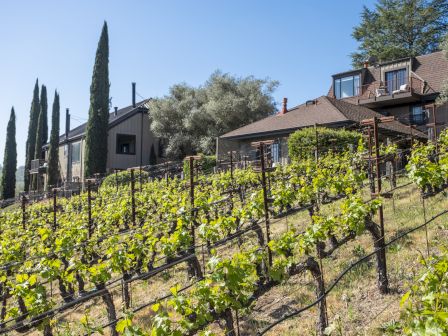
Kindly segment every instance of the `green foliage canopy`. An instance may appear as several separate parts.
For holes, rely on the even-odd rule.
[[[36,81],[33,93],[33,98],[30,111],[30,116],[29,120],[28,133],[26,145],[26,155],[24,175],[24,189],[26,192],[29,191],[30,183],[31,178],[30,177],[29,171],[31,168],[31,162],[34,158],[35,154],[35,144],[37,129],[38,119],[40,111],[39,94],[39,86],[37,78]]]
[[[110,88],[108,67],[109,59],[109,48],[107,24],[105,21],[97,48],[95,62],[90,90],[90,101],[89,116],[86,131],[86,145],[85,168],[84,172],[86,177],[90,177],[97,173],[106,173],[107,157],[108,127],[109,117],[109,88]]]
[[[12,107],[9,121],[7,126],[5,150],[4,154],[3,169],[1,179],[1,198],[6,199],[13,198],[15,195],[16,173],[17,161],[16,134],[15,111]]]
[[[316,146],[318,143],[319,153],[329,151],[327,150],[340,151],[345,150],[352,146],[357,146],[363,136],[358,132],[341,129],[333,129],[322,127],[307,127],[299,130],[290,135],[288,142],[288,150],[290,158],[294,161],[295,160],[311,157],[315,155]]]
[[[216,70],[210,77],[204,85],[197,88],[192,87],[186,84],[178,84],[171,87],[169,95],[162,98],[151,100],[150,107],[151,128],[155,135],[165,140],[165,146],[166,155],[173,159],[181,159],[188,155],[200,152],[207,154],[214,154],[216,137],[232,130],[273,114],[275,110],[275,106],[272,94],[279,83],[266,79],[257,79],[253,77],[237,78]]]
[[[48,186],[56,186],[59,181],[59,150],[58,152],[59,144],[59,131],[60,115],[60,111],[59,94],[55,90],[55,93],[52,110],[52,127],[51,131],[49,148],[48,159]]]
[[[379,61],[386,61],[430,53],[438,50],[448,28],[448,2],[444,0],[379,0],[374,9],[370,9],[364,6],[361,16],[361,23],[353,29],[352,37],[359,43],[358,50],[351,54],[353,66],[358,67],[369,57],[374,57]]]

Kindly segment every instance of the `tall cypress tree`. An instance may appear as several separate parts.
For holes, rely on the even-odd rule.
[[[59,145],[59,138],[60,116],[60,112],[59,95],[56,90],[52,110],[52,120],[48,159],[48,186],[52,187],[57,185],[59,181],[59,153],[58,149]]]
[[[43,132],[44,120],[43,111],[41,110],[39,114],[37,126],[36,137],[35,144],[34,159],[41,159],[42,157],[42,145]]]
[[[47,91],[46,87],[42,84],[41,91],[41,95],[40,102],[41,110],[43,114],[43,130],[42,141],[42,145],[46,144],[48,140],[48,108]]]
[[[15,195],[16,175],[17,161],[16,134],[15,115],[14,107],[13,109],[12,107],[9,121],[7,127],[5,148],[3,166],[3,171],[1,179],[1,198],[6,199],[13,198]]]
[[[34,155],[34,159],[41,159],[42,157],[42,143],[43,133],[44,119],[43,112],[41,109],[38,118],[38,120],[36,134],[35,146]],[[37,175],[34,175],[34,177],[31,182],[32,188],[34,190],[39,190],[38,183],[39,179]]]
[[[109,57],[108,34],[107,23],[104,22],[96,54],[95,62],[90,90],[90,100],[89,117],[87,125],[86,134],[85,176],[89,177],[96,173],[106,173],[107,151],[109,111],[109,74],[108,67]]]
[[[41,147],[46,143],[47,139],[47,135],[45,135],[45,131],[49,132],[48,131],[47,118],[47,110],[48,108],[46,86],[42,85],[41,90],[40,108],[40,112],[38,118],[34,155],[34,159],[42,159],[44,153]],[[47,130],[44,130],[46,126]]]
[[[31,180],[29,172],[31,168],[31,162],[34,158],[35,154],[35,146],[37,127],[38,119],[40,111],[39,94],[39,89],[38,78],[36,81],[33,94],[33,98],[30,111],[30,115],[28,131],[26,146],[26,156],[24,174],[24,188],[25,192],[28,192],[30,187],[30,180]]]

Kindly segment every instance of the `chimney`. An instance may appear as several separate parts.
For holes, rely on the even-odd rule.
[[[114,108],[114,115],[117,116],[118,108],[116,105]]]
[[[365,60],[363,64],[363,65],[364,68],[368,68],[369,64],[369,61],[367,60]]]
[[[287,107],[287,99],[285,96],[283,99],[282,105],[282,109],[279,114],[282,115],[286,114],[288,112]]]
[[[135,109],[136,105],[136,83],[134,82],[132,82],[132,105]]]
[[[66,118],[65,122],[66,120],[65,129],[65,138],[68,139],[68,137],[70,129],[70,117],[69,108],[66,108]]]

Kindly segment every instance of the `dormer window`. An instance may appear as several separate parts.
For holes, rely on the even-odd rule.
[[[406,84],[408,84],[407,81],[407,72],[405,68],[401,69],[392,71],[389,71],[385,73],[385,79],[388,92],[390,94],[397,90],[401,90],[402,86]]]
[[[334,79],[334,94],[337,99],[345,98],[349,97],[358,96],[360,92],[360,74],[353,75],[337,78]]]

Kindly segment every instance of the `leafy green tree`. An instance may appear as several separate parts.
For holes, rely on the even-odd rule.
[[[25,174],[24,172],[24,191],[27,192],[29,191],[31,178],[29,172],[31,168],[31,162],[35,156],[35,145],[38,119],[40,111],[39,94],[39,89],[38,78],[36,81],[33,94],[33,98],[30,111],[30,115],[27,138],[26,147]]]
[[[108,129],[109,113],[109,74],[108,67],[109,57],[108,34],[107,24],[105,21],[98,45],[90,90],[90,101],[89,116],[87,124],[86,137],[85,175],[87,177],[97,173],[106,173],[107,155]]]
[[[3,169],[1,179],[1,198],[6,199],[13,198],[15,195],[16,173],[17,165],[16,133],[15,116],[15,111],[12,107],[9,121],[7,126],[6,137],[5,150],[4,154]]]
[[[438,105],[442,105],[448,102],[448,78],[446,78],[442,86],[441,92],[437,98],[436,103]],[[442,44],[445,57],[446,58],[448,59],[448,34],[447,37],[445,39],[443,44]]]
[[[60,117],[60,108],[59,95],[56,90],[55,93],[52,109],[52,122],[49,148],[48,161],[48,183],[47,183],[49,187],[58,185],[60,172],[59,171],[59,139]]]
[[[255,79],[254,77],[238,78],[217,71],[213,73],[204,85],[196,88],[183,84],[177,84],[170,88],[170,92],[168,96],[150,101],[150,109],[151,129],[157,137],[164,139],[165,154],[169,157],[178,159],[196,153],[213,154],[215,150],[216,137],[237,128],[273,114],[275,110],[275,105],[272,94],[279,82],[263,79]]]
[[[370,9],[364,6],[361,16],[361,23],[353,29],[352,37],[359,43],[358,51],[351,54],[353,66],[358,67],[369,57],[375,57],[379,62],[430,53],[439,49],[448,28],[448,2],[444,0],[379,0],[374,9]]]

